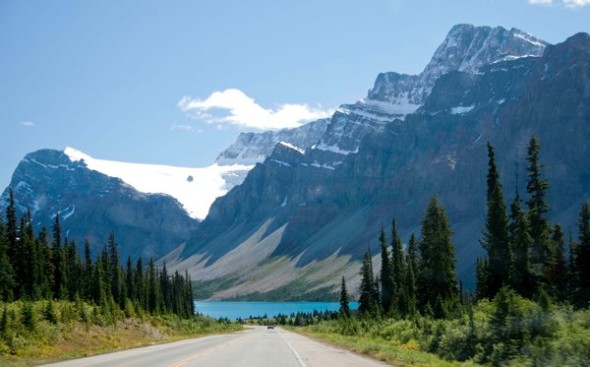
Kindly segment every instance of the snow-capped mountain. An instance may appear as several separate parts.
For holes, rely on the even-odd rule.
[[[121,258],[143,256],[146,260],[150,257],[158,258],[188,239],[192,230],[196,228],[198,221],[190,217],[179,202],[169,195],[142,193],[118,178],[109,176],[89,167],[86,162],[98,169],[108,166],[106,170],[125,168],[118,165],[109,166],[109,162],[96,160],[72,149],[67,150],[68,156],[63,151],[44,149],[29,154],[19,163],[13,175],[10,186],[13,190],[19,217],[29,209],[36,229],[51,228],[58,212],[67,238],[82,247],[85,239],[89,241],[94,253],[100,252],[110,231],[115,231],[121,249]],[[5,190],[0,201],[0,209],[3,213],[7,204],[8,190]],[[124,167],[134,169],[133,165]]]
[[[262,161],[271,154],[277,144],[281,142],[285,142],[302,149],[305,149],[318,142],[325,132],[330,119],[321,119],[306,124],[296,128],[286,129],[275,131],[268,131],[260,133],[249,132],[240,134],[234,143],[233,143],[217,157],[216,163],[220,165],[230,165],[234,164],[253,165]]]
[[[179,167],[173,166],[112,161],[92,158],[88,155],[73,148],[67,147],[64,152],[72,162],[80,162],[88,168],[99,172],[111,177],[115,177],[132,186],[140,192],[151,194],[165,194],[177,199],[192,218],[199,219],[205,218],[213,201],[224,194],[243,181],[247,173],[254,166],[241,164],[221,165],[215,163],[209,166],[200,168]]]
[[[406,114],[404,120],[387,117],[386,109],[395,106],[387,93],[412,79],[378,77],[380,116],[374,112],[374,97],[335,112],[324,135],[315,146],[304,151],[280,143],[266,160],[250,171],[245,181],[226,195],[216,200],[191,240],[168,255],[165,260],[170,268],[188,269],[194,279],[223,285],[213,297],[230,298],[253,294],[261,300],[266,296],[289,298],[336,292],[343,274],[354,292],[358,283],[358,262],[369,245],[375,246],[380,228],[395,216],[401,236],[407,240],[412,233],[419,235],[421,220],[430,198],[436,194],[447,210],[453,229],[457,255],[457,272],[466,287],[473,286],[475,258],[481,255],[480,239],[485,217],[486,141],[494,145],[507,201],[511,201],[516,187],[523,196],[526,173],[526,145],[533,134],[538,136],[542,145],[541,159],[547,168],[544,172],[550,184],[551,219],[567,228],[575,228],[576,215],[582,200],[590,195],[587,180],[587,158],[590,153],[590,108],[588,96],[590,57],[590,35],[578,34],[557,45],[547,45],[520,31],[460,26],[454,28],[436,54],[464,61],[449,64],[448,72],[438,78],[416,112]],[[477,59],[484,63],[474,72]],[[392,84],[386,89],[385,79]]]
[[[344,155],[357,151],[359,144],[365,135],[381,130],[385,124],[397,119],[404,120],[405,116],[418,110],[430,94],[435,83],[441,76],[452,71],[459,71],[475,75],[482,66],[497,62],[525,57],[540,57],[548,43],[516,28],[508,30],[502,27],[478,27],[461,23],[452,28],[423,71],[418,75],[410,75],[391,72],[379,74],[372,88],[365,99],[352,104],[342,105],[334,115],[325,135],[321,139],[316,149]],[[325,163],[332,165],[340,161],[339,157],[329,154]]]

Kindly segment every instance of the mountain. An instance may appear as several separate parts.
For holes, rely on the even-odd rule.
[[[251,297],[268,298],[312,297],[335,291],[341,276],[345,275],[353,292],[358,284],[358,261],[370,243],[375,255],[378,232],[395,216],[400,232],[406,240],[412,232],[419,234],[420,223],[429,199],[436,193],[447,210],[455,235],[459,275],[467,287],[473,286],[475,257],[483,253],[479,243],[485,217],[486,141],[494,145],[507,199],[512,200],[517,189],[523,197],[526,178],[526,145],[533,134],[540,137],[545,174],[551,185],[549,197],[551,219],[575,232],[575,221],[581,202],[590,195],[587,179],[589,172],[586,158],[590,152],[590,36],[580,33],[553,47],[521,31],[461,26],[453,28],[429,65],[412,87],[417,99],[407,99],[419,103],[413,112],[398,117],[392,111],[400,105],[383,86],[379,88],[379,104],[373,103],[377,94],[368,93],[370,98],[336,112],[319,144],[303,150],[281,143],[262,164],[257,164],[242,184],[214,202],[207,217],[189,241],[164,257],[170,267],[189,268],[193,278],[203,280],[202,286],[214,290],[213,298]],[[426,83],[436,70],[445,70],[427,92]],[[414,78],[391,80],[390,91]],[[443,68],[442,55],[446,55],[450,62]],[[381,116],[368,110],[378,105]],[[384,77],[379,76],[375,85],[383,83]]]
[[[321,119],[306,124],[296,128],[286,129],[275,131],[268,131],[260,133],[246,132],[248,133],[240,133],[236,141],[229,146],[229,147],[217,156],[216,163],[220,165],[236,164],[251,165],[261,162],[270,155],[277,144],[281,142],[285,142],[304,149],[316,143],[324,134],[329,123],[329,119]]]
[[[261,133],[242,133],[234,144],[221,154],[216,162],[206,167],[182,167],[103,160],[94,158],[69,146],[64,151],[42,150],[27,155],[20,163],[14,173],[10,185],[14,190],[16,203],[21,215],[27,210],[31,210],[37,228],[44,226],[50,228],[58,211],[71,239],[76,239],[80,246],[87,237],[97,252],[112,229],[116,231],[123,260],[127,256],[160,257],[188,239],[191,231],[196,228],[197,221],[205,218],[213,201],[241,183],[257,161],[262,160],[271,153],[274,146],[281,141],[306,147],[316,142],[325,131],[327,120],[320,120],[297,128]],[[4,212],[7,204],[8,192],[7,188],[0,199],[0,210]]]
[[[108,176],[90,168],[84,160],[71,158],[72,154],[80,157],[80,153],[70,149],[66,150],[68,154],[61,151],[44,149],[28,154],[19,164],[14,172],[10,186],[14,189],[15,202],[20,216],[30,209],[35,227],[38,231],[43,226],[51,229],[57,212],[68,239],[76,241],[78,246],[83,246],[83,240],[88,239],[95,254],[102,249],[107,237],[111,231],[115,231],[120,247],[121,258],[133,257],[156,258],[161,256],[188,239],[198,222],[190,217],[178,201],[167,195],[142,193],[120,179]],[[9,190],[5,190],[1,198],[0,209],[5,212]],[[97,163],[87,156],[83,157],[92,163]]]
[[[215,163],[206,167],[195,168],[123,162],[95,159],[84,153],[68,147],[63,151],[72,162],[80,161],[84,163],[88,169],[97,171],[111,177],[115,177],[132,186],[140,192],[150,194],[165,194],[173,197],[179,201],[185,210],[192,218],[203,219],[207,214],[210,206],[215,198],[223,195],[232,188],[241,183],[253,165],[234,164],[220,165]]]
[[[395,119],[404,120],[406,115],[414,112],[423,105],[439,77],[452,71],[460,71],[471,74],[477,74],[482,66],[506,60],[512,60],[529,56],[540,56],[547,45],[546,42],[515,28],[508,30],[501,27],[478,27],[460,23],[452,28],[423,71],[418,75],[410,75],[391,72],[378,74],[372,89],[368,91],[366,99],[350,104],[343,104],[337,111],[332,118],[326,134],[322,138],[316,149],[329,152],[324,163],[332,165],[337,164],[341,161],[340,156],[356,151],[362,139],[368,134],[382,130],[385,125]]]

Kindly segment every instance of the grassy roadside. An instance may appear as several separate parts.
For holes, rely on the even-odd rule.
[[[31,303],[17,302],[6,304],[0,303],[0,366],[19,367],[30,366],[138,347],[174,341],[217,333],[231,332],[241,330],[241,325],[219,322],[212,319],[197,316],[191,319],[184,319],[171,315],[152,316],[143,314],[125,315],[123,314],[107,317],[101,313],[100,308],[92,305],[60,301],[51,303],[52,312],[47,313],[49,301],[40,301]]]
[[[464,362],[457,362],[444,360],[433,354],[420,351],[418,343],[412,339],[405,343],[399,344],[389,340],[366,335],[342,335],[336,330],[337,326],[335,321],[329,321],[303,327],[287,327],[288,330],[302,334],[323,342],[374,358],[394,366],[444,367],[467,366],[480,366],[470,361]]]

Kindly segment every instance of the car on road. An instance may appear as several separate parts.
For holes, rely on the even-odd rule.
[[[267,329],[274,329],[275,327],[275,325],[273,324],[268,324],[267,327]]]

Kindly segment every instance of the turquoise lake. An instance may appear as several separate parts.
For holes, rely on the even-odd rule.
[[[320,311],[338,311],[340,307],[339,302],[261,302],[245,301],[241,302],[223,301],[195,301],[195,306],[196,312],[216,319],[221,318],[227,318],[231,320],[235,320],[239,318],[245,319],[249,317],[260,317],[265,315],[272,317],[279,314],[288,315],[299,312],[309,313],[315,310]],[[358,307],[358,302],[350,302],[350,308],[354,310]]]

